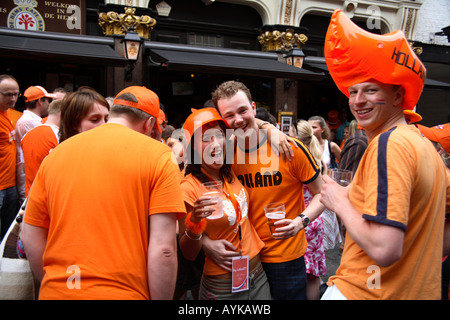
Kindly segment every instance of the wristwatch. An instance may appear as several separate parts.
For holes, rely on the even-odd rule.
[[[306,215],[302,214],[298,215],[300,216],[302,220],[303,226],[305,228],[310,224],[310,220]]]

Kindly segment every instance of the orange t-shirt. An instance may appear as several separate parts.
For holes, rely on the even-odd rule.
[[[15,126],[16,123],[20,118],[23,115],[22,112],[19,111],[13,108],[9,108],[7,111],[7,113],[13,124]]]
[[[21,146],[24,158],[24,168],[26,180],[25,191],[25,196],[27,197],[30,188],[33,182],[40,165],[45,157],[48,155],[51,150],[57,146],[59,142],[58,135],[58,127],[51,125],[43,124],[32,129],[26,133],[21,142]]]
[[[180,219],[186,212],[181,192],[179,168],[171,161],[171,150],[165,145],[120,124],[107,123],[91,130],[76,135],[58,145],[42,162],[31,189],[24,220],[28,224],[48,229],[47,243],[43,257],[44,276],[39,293],[39,299],[149,299],[148,278],[148,263],[149,216],[174,211]],[[74,275],[71,266],[79,267],[81,289],[71,288],[68,284]]]
[[[295,155],[290,161],[285,161],[279,156],[274,154],[271,150],[271,146],[265,140],[260,142],[258,147],[251,151],[241,150],[239,146],[236,148],[233,167],[233,171],[249,193],[249,218],[265,245],[260,254],[262,262],[277,263],[291,261],[305,255],[307,244],[303,229],[294,237],[283,240],[275,240],[271,234],[264,211],[264,206],[273,202],[284,202],[286,211],[286,219],[294,219],[304,211],[303,185],[311,182],[318,177],[320,170],[313,158],[305,146],[299,142],[298,148],[292,147]]]
[[[354,241],[348,233],[345,242],[345,246],[340,265],[335,275],[329,278],[329,285],[335,284],[347,299],[380,299],[384,300],[427,299],[441,299],[441,268],[445,211],[446,202],[450,197],[450,175],[432,144],[413,126],[400,125],[380,134],[371,140],[357,170],[349,191],[349,198],[355,208],[362,214],[362,218],[378,223],[399,228],[405,231],[401,258],[388,267],[378,266]]]
[[[240,207],[242,218],[240,222],[242,238],[242,255],[248,255],[250,260],[258,254],[264,245],[248,218],[248,195],[245,189],[236,177],[233,174],[233,180],[229,185]],[[223,217],[216,219],[207,219],[207,226],[205,232],[211,240],[224,239],[232,243],[235,248],[239,248],[240,242],[237,230],[238,224],[236,212],[231,200],[227,197],[225,188],[224,186],[223,202]],[[201,186],[201,182],[189,173],[182,181],[181,187],[183,192],[184,201],[192,207],[197,198],[202,195]],[[203,272],[207,275],[216,275],[225,274],[229,272],[220,267],[206,255]]]
[[[0,111],[0,190],[3,190],[12,187],[16,185],[16,150],[15,131],[14,126],[9,116],[9,110],[5,112]]]

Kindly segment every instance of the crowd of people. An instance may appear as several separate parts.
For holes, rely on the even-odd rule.
[[[193,110],[180,129],[170,126],[156,92],[142,86],[127,87],[113,97],[104,97],[92,88],[82,87],[74,92],[48,91],[40,86],[32,86],[22,93],[27,107],[21,115],[13,108],[20,95],[19,85],[12,75],[0,75],[0,200],[2,240],[0,267],[0,295],[2,299],[186,299],[188,292],[197,300],[435,299],[448,298],[448,255],[450,251],[450,171],[448,161],[450,150],[449,124],[430,128],[408,123],[406,115],[416,106],[424,81],[409,69],[391,73],[388,79],[373,73],[373,66],[352,66],[351,51],[346,56],[336,46],[354,46],[342,30],[351,29],[362,38],[372,37],[362,32],[337,9],[332,17],[325,45],[327,63],[335,83],[349,99],[350,111],[356,120],[349,122],[344,112],[328,114],[328,121],[319,115],[297,121],[288,135],[281,133],[269,113],[257,109],[249,89],[240,81],[226,81],[218,85],[205,105]],[[344,244],[340,266],[328,281],[325,293],[321,293],[321,279],[326,273],[325,251],[340,243]],[[282,203],[285,215],[270,227],[264,209],[270,203]],[[329,177],[329,173],[338,169],[350,170],[354,176],[351,185],[344,187]],[[203,184],[220,181],[221,188],[218,197],[205,194]],[[391,55],[379,54],[378,62],[388,66]],[[400,35],[406,46],[396,49],[413,55],[406,40]],[[380,37],[381,41],[389,48],[391,39]],[[347,72],[357,68],[359,73]]]

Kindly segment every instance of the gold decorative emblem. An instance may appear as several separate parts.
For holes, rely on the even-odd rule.
[[[294,48],[294,43],[299,48],[306,43],[308,39],[306,35],[297,33],[291,28],[289,28],[284,31],[277,30],[261,32],[259,36],[258,35],[258,40],[261,45],[263,51],[288,51]]]
[[[136,8],[129,7],[125,7],[125,13],[119,14],[113,11],[99,13],[99,23],[105,35],[124,35],[132,26],[141,38],[149,39],[151,31],[156,24],[156,20],[148,15],[136,16],[135,14]]]

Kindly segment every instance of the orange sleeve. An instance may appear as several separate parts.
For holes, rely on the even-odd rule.
[[[170,156],[171,152],[169,148],[168,150],[160,160],[155,171],[156,182],[150,197],[150,210],[149,215],[154,214],[168,212],[177,212],[177,219],[179,219],[186,215],[186,210],[184,204],[180,186],[181,183],[179,170],[178,166],[173,163]]]
[[[50,220],[47,203],[47,196],[45,191],[44,182],[44,174],[42,169],[36,176],[33,184],[33,188],[31,189],[24,217],[24,221],[29,224],[35,226],[45,228],[49,228]],[[44,159],[44,161],[42,165],[46,164]]]
[[[199,187],[195,185],[192,181],[194,179],[186,179],[186,178],[182,180],[181,184],[181,188],[183,196],[184,202],[185,202],[191,206],[193,206],[197,198],[200,197],[201,192],[200,191]]]

